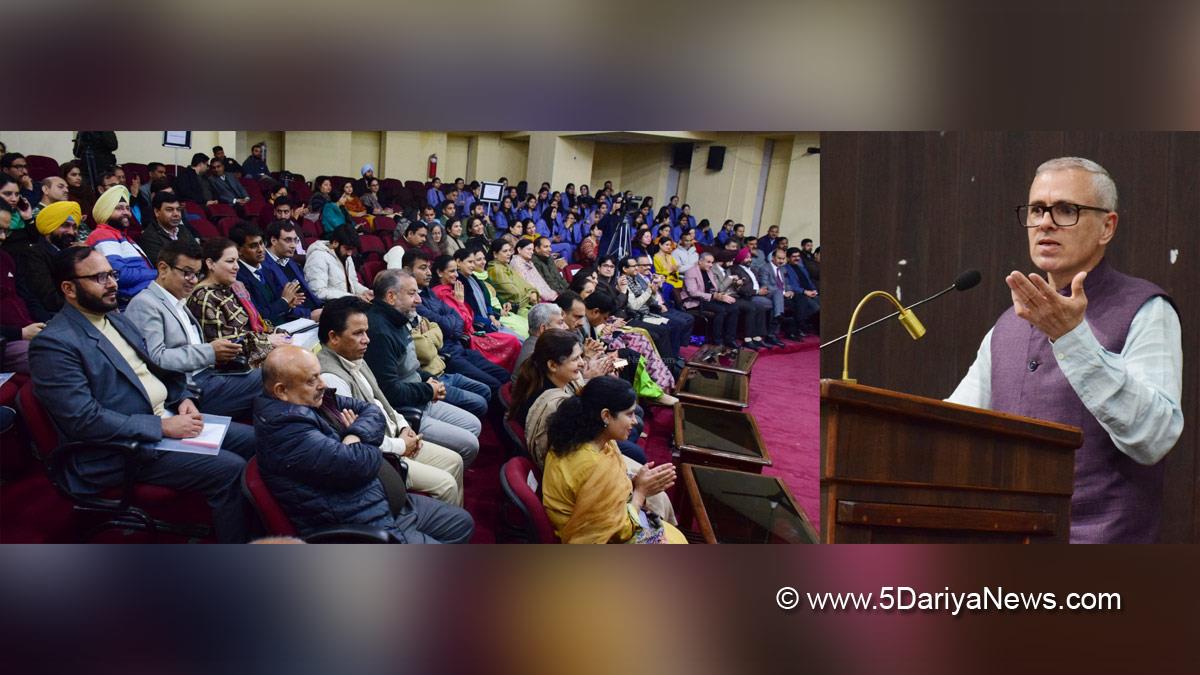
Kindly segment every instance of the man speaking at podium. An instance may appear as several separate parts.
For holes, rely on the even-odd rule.
[[[1005,278],[1014,302],[985,336],[972,366],[948,401],[1081,427],[1085,441],[1076,452],[1070,538],[1073,543],[1154,543],[1157,539],[1161,512],[1165,457],[1179,438],[1184,424],[1181,406],[1182,353],[1180,321],[1171,299],[1155,284],[1117,272],[1105,259],[1106,248],[1115,236],[1118,222],[1118,191],[1107,170],[1091,160],[1069,157],[1046,161],[1036,170],[1027,204],[1016,208],[1019,223],[1026,229],[1032,262],[1045,276],[1014,271]]]

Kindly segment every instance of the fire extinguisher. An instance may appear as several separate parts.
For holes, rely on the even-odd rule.
[[[436,154],[430,154],[428,161],[427,177],[431,180],[437,176],[438,158]]]

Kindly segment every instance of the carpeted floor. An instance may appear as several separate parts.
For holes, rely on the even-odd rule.
[[[818,339],[810,338],[803,343],[761,352],[751,377],[750,407],[775,464],[764,473],[781,477],[807,513],[815,528],[819,524],[818,489],[819,462]],[[9,470],[0,486],[0,543],[67,542],[74,538],[70,504],[56,493],[38,465],[30,465],[15,476]],[[477,520],[473,543],[494,543],[503,496],[498,479],[500,466],[506,458],[505,446],[493,424],[485,424],[481,440],[482,452],[465,477],[466,507]],[[670,461],[670,435],[674,426],[672,410],[653,406],[648,411],[646,449],[648,458],[660,463]],[[98,540],[109,542],[144,542],[145,537],[109,531]],[[680,494],[671,495],[678,506]]]

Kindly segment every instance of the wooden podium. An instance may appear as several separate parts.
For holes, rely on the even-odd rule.
[[[837,380],[821,380],[822,464],[821,469],[822,539],[824,543],[1068,543],[1070,523],[1070,500],[1073,488],[1074,452],[1083,442],[1079,428],[1004,414]]]

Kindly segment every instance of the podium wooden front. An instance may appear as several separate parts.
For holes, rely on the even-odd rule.
[[[822,540],[826,543],[1068,543],[1075,449],[1083,443],[1079,428],[948,403],[941,401],[827,378],[821,381],[822,464],[821,468]]]

